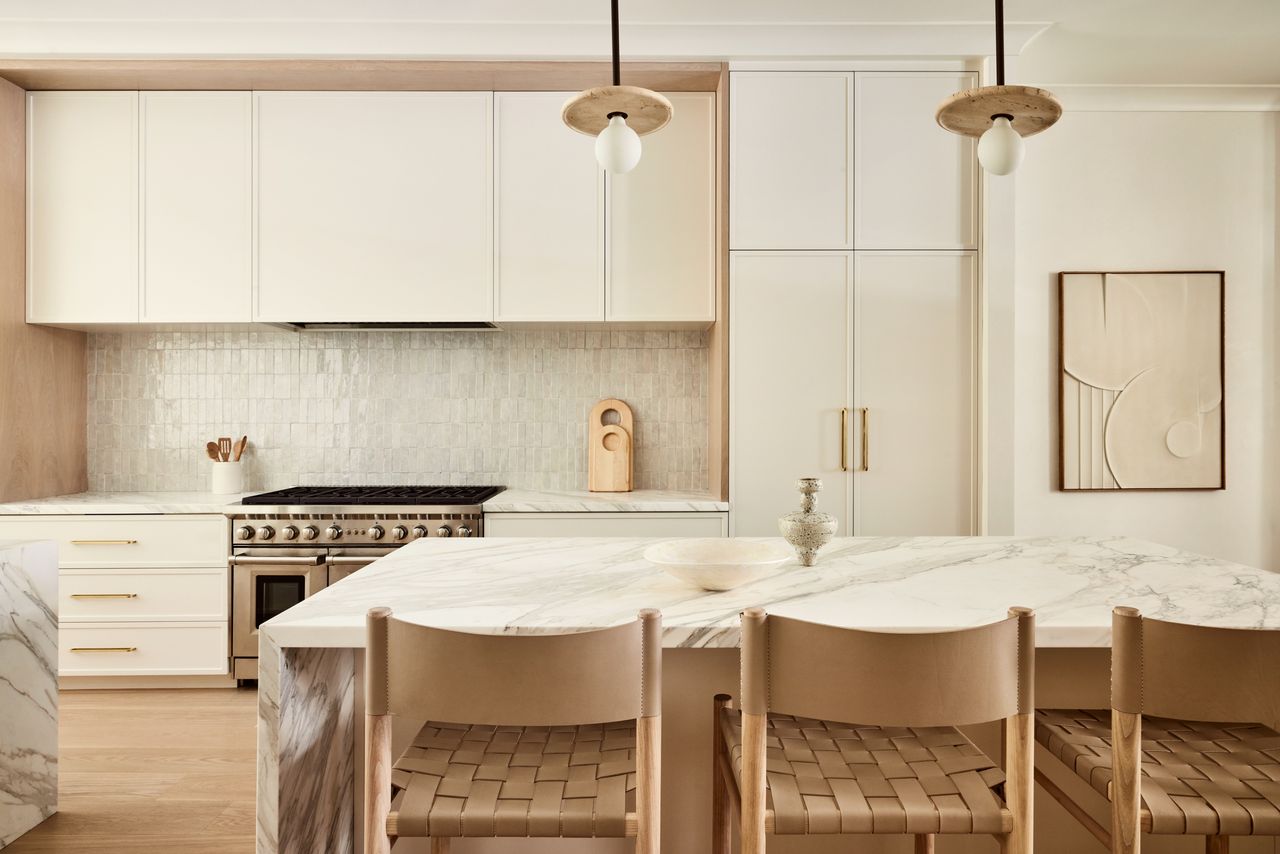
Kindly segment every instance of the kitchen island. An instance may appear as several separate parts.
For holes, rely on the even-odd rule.
[[[0,542],[0,849],[52,815],[58,804],[58,623],[57,619],[58,565],[56,545],[49,541],[23,542]]]
[[[1037,609],[1037,704],[1060,707],[1107,706],[1111,605],[1133,605],[1149,616],[1205,625],[1280,628],[1280,575],[1137,540],[1122,538],[843,538],[826,547],[814,568],[789,563],[768,578],[726,593],[705,593],[669,577],[642,559],[650,539],[532,539],[422,540],[393,553],[264,624],[260,634],[257,854],[355,851],[362,715],[361,685],[366,610],[387,604],[401,617],[453,629],[514,634],[589,629],[620,624],[647,606],[662,610],[664,623],[663,851],[667,854],[702,852],[710,847],[711,697],[718,692],[737,694],[738,611],[761,605],[772,613],[854,627],[918,631],[954,629],[1001,619],[1011,605]],[[1036,847],[1041,854],[1090,850],[1097,844],[1042,796]],[[772,839],[770,851],[847,851],[842,839]],[[941,851],[986,851],[990,839],[948,838],[939,845]],[[859,840],[860,851],[898,851],[902,839]],[[970,732],[985,750],[999,751],[993,724]],[[1274,852],[1273,840],[1237,840],[1236,851]],[[591,851],[631,851],[630,841],[585,842]],[[397,721],[395,749],[400,749],[421,722]],[[498,843],[470,839],[460,852],[498,851]],[[421,850],[407,839],[396,846],[397,853]],[[533,842],[521,850],[563,850]]]

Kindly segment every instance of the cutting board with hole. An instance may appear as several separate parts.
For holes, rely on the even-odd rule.
[[[589,430],[588,489],[593,492],[629,492],[633,489],[634,420],[632,411],[626,403],[618,399],[604,399],[592,408],[589,418]]]

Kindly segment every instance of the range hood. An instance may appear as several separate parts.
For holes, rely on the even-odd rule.
[[[353,322],[291,322],[283,324],[285,327],[299,331],[417,331],[422,330],[445,331],[496,331],[500,328],[494,323],[486,321],[357,321]]]

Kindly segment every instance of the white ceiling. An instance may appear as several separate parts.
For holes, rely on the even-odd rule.
[[[150,0],[0,0],[0,53],[11,56],[276,55],[559,57],[605,54],[608,0]],[[1280,0],[1006,0],[1008,21],[1052,25],[1025,47],[1015,76],[1027,83],[1079,83],[1280,84]],[[862,55],[881,38],[885,54],[972,55],[989,41],[989,33],[978,26],[992,21],[991,0],[622,0],[623,53],[632,57],[739,58]],[[1011,27],[1011,49],[1041,27]],[[955,48],[943,46],[953,32]]]

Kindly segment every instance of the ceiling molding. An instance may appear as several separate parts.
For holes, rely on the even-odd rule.
[[[1130,84],[1050,84],[1043,87],[1053,92],[1062,103],[1066,112],[1098,112],[1225,111],[1261,112],[1280,111],[1280,85],[1190,85]]]
[[[308,57],[450,59],[596,59],[608,56],[609,26],[600,22],[319,21],[247,20],[158,21],[154,20],[21,20],[0,21],[0,55],[12,58],[299,58]],[[632,60],[694,59],[745,60],[905,57],[961,58],[987,55],[994,39],[990,22],[770,22],[632,23],[621,26],[623,55]],[[1016,54],[1049,23],[1007,23],[1006,44],[1009,54]]]

